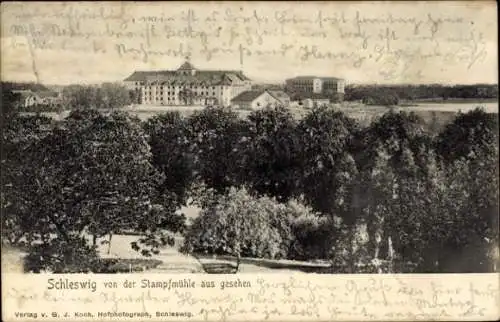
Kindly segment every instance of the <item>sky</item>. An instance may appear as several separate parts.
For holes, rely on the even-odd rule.
[[[347,83],[436,83],[453,84],[498,83],[496,3],[492,1],[448,2],[238,2],[162,2],[140,3],[136,2],[20,3],[2,3],[1,68],[2,80],[33,82],[48,84],[97,83],[105,81],[121,81],[136,70],[155,70],[176,69],[188,58],[197,69],[241,70],[256,82],[277,83],[299,75],[333,76],[346,79]]]

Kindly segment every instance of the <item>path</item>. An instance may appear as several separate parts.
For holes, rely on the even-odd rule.
[[[101,245],[99,248],[102,258],[119,258],[134,259],[138,258],[147,259],[156,259],[162,261],[162,264],[153,269],[148,270],[147,273],[203,273],[202,265],[198,262],[196,258],[182,254],[178,251],[176,247],[166,247],[160,250],[159,254],[148,257],[143,256],[139,253],[131,249],[130,243],[137,240],[140,236],[128,235],[114,235],[112,238],[111,247],[108,254],[108,245]]]

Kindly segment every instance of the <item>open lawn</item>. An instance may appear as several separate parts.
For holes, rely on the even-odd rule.
[[[235,266],[236,260],[228,256],[196,255],[192,256],[182,254],[178,251],[177,246],[173,247],[168,246],[161,249],[160,254],[149,257],[145,257],[130,248],[130,243],[137,240],[141,236],[133,235],[114,235],[111,242],[111,246],[108,251],[108,244],[100,244],[98,248],[101,256],[112,270],[119,273],[140,273],[144,272],[153,273],[230,273],[231,267]],[[238,273],[296,273],[319,272],[326,270],[328,266],[326,263],[314,263],[284,260],[273,260],[250,258],[242,258],[239,268]],[[25,253],[17,249],[3,247],[2,252],[2,272],[23,272],[22,259]],[[176,244],[182,243],[182,237],[177,237]]]

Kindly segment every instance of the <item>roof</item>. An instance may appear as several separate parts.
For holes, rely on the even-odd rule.
[[[287,81],[292,80],[307,80],[320,79],[323,81],[329,81],[327,80],[333,81],[337,81],[342,80],[344,79],[334,77],[330,77],[312,76],[299,76],[289,79],[287,79]]]
[[[246,91],[241,93],[237,96],[232,99],[231,101],[234,102],[251,102],[266,92],[265,90],[249,90],[251,91]]]
[[[187,61],[185,62],[180,66],[178,70],[191,70],[195,69],[193,65],[189,62]]]
[[[284,91],[278,90],[267,90],[270,94],[279,100],[285,100],[290,99],[290,96],[286,93]]]
[[[196,69],[187,61],[180,66],[178,70],[140,71],[136,71],[123,81],[133,81],[150,82],[157,81],[166,84],[170,84],[175,82],[190,83],[200,83],[204,82],[208,85],[229,85],[234,82],[251,80],[244,75],[242,71],[228,70],[197,70],[194,75],[184,75],[177,71],[180,70],[189,70]]]
[[[176,82],[191,83],[199,83],[204,82],[208,85],[230,84],[236,81],[245,81],[249,79],[241,73],[237,73],[230,71],[220,71],[198,70],[195,75],[181,75],[174,71],[166,70],[164,71],[137,71],[125,79],[124,81],[136,81],[149,82],[158,81],[167,84]]]
[[[44,91],[34,92],[30,90],[15,90],[11,92],[18,94],[19,95],[21,99],[26,99],[26,98],[34,96],[40,98],[54,98],[58,97],[58,93],[50,91]]]

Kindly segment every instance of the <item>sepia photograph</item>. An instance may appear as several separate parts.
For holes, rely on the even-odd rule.
[[[2,2],[1,63],[1,207],[2,271],[31,274],[116,274],[381,274],[426,273],[499,273],[498,70],[496,4],[488,1],[417,3],[389,2],[185,2]]]

